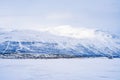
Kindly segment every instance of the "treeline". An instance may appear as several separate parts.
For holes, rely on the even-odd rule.
[[[0,58],[5,59],[48,59],[61,58],[75,58],[75,56],[73,55],[59,54],[26,54],[28,53],[24,54],[21,53],[17,54],[19,53],[14,53],[10,54],[6,53],[8,54],[0,54]]]
[[[0,54],[0,58],[3,59],[52,59],[65,58],[91,58],[102,57],[106,57],[110,59],[115,58],[120,58],[120,56],[116,56],[104,55],[105,56],[101,55],[80,55],[66,54],[46,54],[40,53],[42,54],[38,53],[39,54],[35,53],[36,54],[30,53],[25,53],[27,54],[23,53],[3,53],[5,54]]]

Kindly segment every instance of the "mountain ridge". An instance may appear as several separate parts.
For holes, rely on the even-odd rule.
[[[52,32],[53,33],[51,33],[47,31],[41,31],[23,30],[19,30],[5,31],[1,31],[0,34],[0,40],[1,38],[0,45],[0,54],[19,53],[23,54],[21,53],[27,54],[25,53],[40,54],[60,54],[76,56],[83,57],[87,56],[88,57],[94,57],[98,56],[105,57],[120,57],[120,38],[115,35],[112,35],[105,32],[98,30],[100,31],[95,30],[94,32],[90,30],[90,35],[91,33],[93,35],[89,37],[90,36],[86,34],[89,34],[89,30],[87,29],[88,30],[84,31],[83,30],[82,37],[79,37],[81,34],[79,35],[80,32],[79,31],[81,30],[78,30],[79,33],[76,33],[76,36],[73,32],[73,35],[70,31],[70,33],[72,36],[72,38],[69,34],[69,33],[64,32],[65,36],[60,32],[62,34],[57,35]],[[84,34],[86,35],[84,38]],[[78,39],[77,37],[78,36]]]

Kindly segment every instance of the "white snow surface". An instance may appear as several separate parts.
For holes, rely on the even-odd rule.
[[[0,59],[0,80],[120,80],[120,59],[114,59],[98,58],[86,58],[84,59]]]

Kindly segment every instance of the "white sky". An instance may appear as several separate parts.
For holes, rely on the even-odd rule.
[[[83,27],[92,28],[96,28],[114,33],[115,33],[119,34],[120,30],[120,0],[0,0],[0,27],[5,28],[25,29],[33,29],[38,30],[46,26],[46,27],[50,27],[52,30],[52,27],[55,27],[63,25],[69,25],[73,27]]]

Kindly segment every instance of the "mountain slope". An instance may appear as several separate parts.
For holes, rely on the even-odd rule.
[[[103,56],[108,57],[120,57],[120,41],[119,37],[101,31],[89,29],[74,29],[68,28],[66,29],[70,29],[69,31],[65,32],[67,30],[63,31],[65,28],[63,29],[59,28],[59,32],[58,29],[54,29],[53,31],[40,31],[22,30],[15,30],[7,31],[1,30],[0,35],[0,53],[3,54],[14,53],[18,53],[22,54],[22,53],[26,54],[30,53],[34,55],[35,54],[57,54],[70,55],[78,57],[99,57]]]

